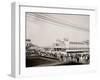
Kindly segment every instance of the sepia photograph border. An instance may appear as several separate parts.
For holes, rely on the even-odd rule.
[[[11,75],[14,77],[32,76],[41,76],[52,75],[50,76],[57,75],[64,75],[72,73],[71,74],[75,73],[73,74],[80,73],[88,73],[95,72],[96,66],[96,57],[98,57],[94,54],[95,52],[95,50],[93,46],[95,46],[95,32],[96,34],[95,25],[95,16],[96,18],[95,14],[96,10],[95,8],[79,7],[75,7],[69,6],[67,8],[61,7],[55,7],[39,6],[33,6],[33,4],[19,3],[14,3],[16,2],[12,3],[11,12],[12,16],[11,14],[11,24],[12,32],[11,30],[12,34],[11,32],[12,38],[12,48],[11,52],[12,50],[11,57]],[[25,12],[37,12],[48,13],[65,14],[69,14],[86,15],[90,15],[90,54],[91,60],[90,58],[90,63],[89,65],[73,66],[58,66],[42,67],[36,67],[26,68],[25,59]]]

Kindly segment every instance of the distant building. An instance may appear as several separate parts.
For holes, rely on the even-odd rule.
[[[89,49],[89,41],[87,40],[88,41],[77,42],[79,41],[73,42],[71,40],[71,42],[67,39],[64,38],[64,40],[57,40],[56,44],[55,42],[53,46],[53,47],[55,51],[59,51],[70,50],[84,50],[88,51]]]
[[[89,44],[88,44],[83,41],[81,42],[69,42],[69,48],[82,49],[89,48]]]

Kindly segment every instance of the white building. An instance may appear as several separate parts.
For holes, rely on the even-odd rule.
[[[89,48],[89,42],[87,41],[78,42],[78,41],[73,42],[68,40],[69,39],[63,39],[65,40],[60,41],[62,40],[57,40],[57,41],[53,46],[54,49],[58,51],[63,50],[88,50]]]

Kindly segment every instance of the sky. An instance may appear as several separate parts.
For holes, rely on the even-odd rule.
[[[31,39],[31,41],[33,44],[43,47],[50,46],[54,45],[52,44],[55,43],[57,39],[62,40],[65,38],[66,38],[70,41],[74,41],[77,42],[82,41],[89,40],[89,17],[90,19],[89,15],[83,15],[67,14],[57,14],[41,13],[28,13],[30,12],[26,13],[26,39]]]

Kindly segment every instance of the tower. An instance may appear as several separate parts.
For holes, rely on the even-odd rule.
[[[68,48],[69,48],[69,40],[66,38],[64,38],[65,47]]]

